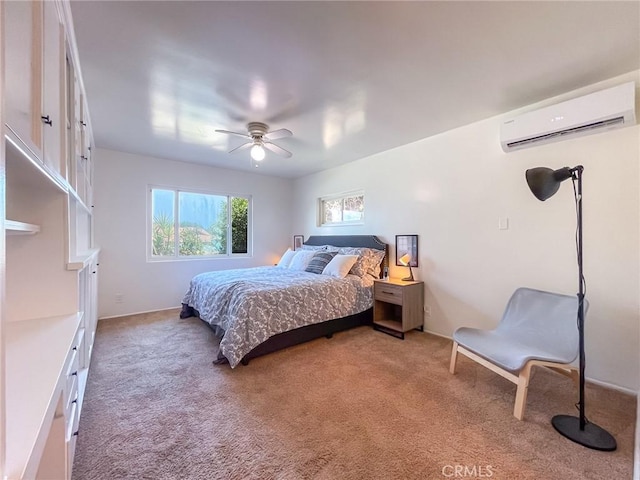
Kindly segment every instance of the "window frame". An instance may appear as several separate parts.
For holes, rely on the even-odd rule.
[[[146,256],[147,262],[162,262],[223,259],[244,258],[249,258],[253,256],[252,227],[253,206],[252,195],[179,187],[155,184],[148,184],[147,188],[146,227]],[[180,255],[179,225],[180,221],[179,208],[179,196],[180,192],[194,194],[227,197],[227,215],[228,219],[227,230],[227,252],[214,255]],[[152,254],[153,246],[153,189],[158,190],[174,191],[174,255],[157,256]],[[232,253],[232,198],[242,198],[248,200],[247,217],[247,253]]]
[[[365,194],[364,189],[355,190],[336,194],[323,196],[318,199],[318,226],[321,227],[350,226],[364,225],[365,221]],[[324,222],[325,215],[325,206],[328,201],[342,200],[342,205],[341,214],[344,219],[344,202],[346,198],[362,197],[363,209],[362,214],[362,218],[357,220],[342,220],[338,222]]]

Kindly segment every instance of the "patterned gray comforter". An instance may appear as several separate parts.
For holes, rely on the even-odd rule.
[[[349,275],[344,279],[278,267],[258,267],[252,268],[210,272],[197,275],[191,280],[190,287],[182,302],[197,310],[202,320],[219,327],[225,332],[220,343],[220,351],[234,368],[248,352],[274,335],[303,326],[359,313],[371,307],[373,302],[372,280]]]

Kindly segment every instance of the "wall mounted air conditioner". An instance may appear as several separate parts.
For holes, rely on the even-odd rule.
[[[630,82],[621,85],[519,115],[502,123],[500,135],[502,149],[507,152],[571,138],[582,136],[633,125],[636,123],[635,110],[635,82]]]

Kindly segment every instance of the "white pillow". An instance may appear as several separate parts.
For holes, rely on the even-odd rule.
[[[295,256],[296,252],[291,250],[290,247],[282,256],[280,260],[276,266],[281,267],[288,268],[290,264],[293,257]]]
[[[306,269],[314,255],[315,255],[316,251],[312,250],[297,250],[290,263],[288,268],[292,270],[300,270],[302,271]]]
[[[359,257],[358,255],[349,255],[337,254],[327,265],[321,274],[326,275],[342,278],[346,277],[350,270],[357,261]]]

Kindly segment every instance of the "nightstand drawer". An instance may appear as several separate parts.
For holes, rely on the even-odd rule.
[[[386,284],[382,282],[376,282],[374,288],[374,298],[378,300],[399,305],[403,305],[403,291],[401,286],[390,284]]]

